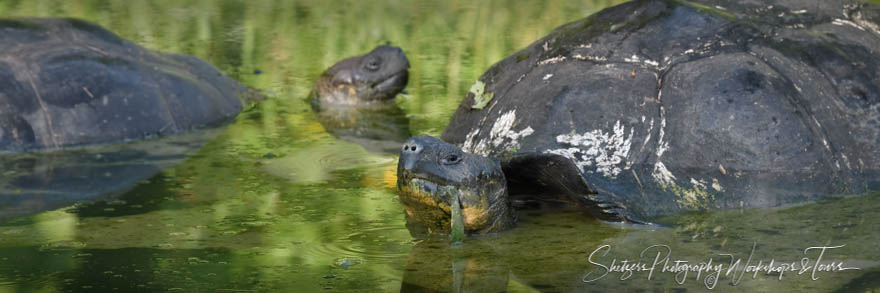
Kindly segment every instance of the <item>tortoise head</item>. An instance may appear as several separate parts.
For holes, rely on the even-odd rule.
[[[320,76],[313,89],[313,101],[316,107],[331,105],[354,105],[367,104],[371,102],[391,99],[405,88],[408,81],[408,74],[409,62],[403,51],[397,47],[381,45],[364,55],[348,58],[337,63],[328,69]]]
[[[400,201],[404,204],[406,212],[410,217],[428,226],[432,231],[445,233],[450,231],[451,204],[456,201],[452,197],[457,195],[464,223],[464,230],[468,233],[482,234],[505,230],[513,226],[515,218],[509,201],[505,177],[501,166],[498,160],[463,152],[460,148],[433,137],[424,136],[411,138],[403,145],[398,164],[398,184]]]

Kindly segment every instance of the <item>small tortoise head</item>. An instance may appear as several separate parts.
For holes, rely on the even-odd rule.
[[[408,74],[409,62],[402,50],[397,47],[382,45],[365,55],[345,59],[337,63],[325,71],[317,81],[313,90],[313,102],[317,107],[335,105],[354,105],[367,104],[371,102],[391,99],[405,88],[408,81]]]
[[[398,165],[398,179],[399,197],[410,217],[426,225],[434,232],[449,232],[450,228],[452,196],[458,196],[466,232],[480,234],[500,231],[513,227],[515,220],[508,197],[506,182],[500,163],[493,159],[464,152],[459,148],[433,137],[412,137],[403,145]]]

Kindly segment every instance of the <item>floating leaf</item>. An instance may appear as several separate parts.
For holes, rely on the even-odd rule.
[[[485,84],[481,81],[477,80],[471,87],[469,91],[471,93],[474,95],[474,103],[471,109],[481,109],[488,105],[488,103],[494,98],[494,93],[489,92],[485,92]]]
[[[476,96],[482,95],[484,93],[485,89],[485,83],[479,80],[476,80],[469,90],[470,93],[472,93]]]

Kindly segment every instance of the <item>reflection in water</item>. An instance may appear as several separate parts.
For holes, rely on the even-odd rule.
[[[155,175],[162,170],[172,167],[185,159],[186,155],[196,150],[223,130],[212,129],[174,135],[167,137],[137,142],[86,147],[55,151],[8,154],[0,154],[0,170],[4,170],[0,181],[0,219],[23,216],[61,207],[74,203],[99,197],[118,194],[126,191],[139,182]]]
[[[472,238],[459,247],[447,245],[448,239],[429,239],[417,244],[411,252],[404,270],[402,291],[435,292],[499,292],[507,290],[521,291],[523,285],[535,290],[552,292],[665,291],[706,291],[708,273],[704,271],[698,278],[695,271],[688,274],[669,272],[677,259],[695,265],[713,260],[714,265],[724,265],[713,291],[827,292],[839,288],[876,289],[876,283],[865,279],[875,274],[880,261],[875,255],[880,249],[870,241],[880,220],[855,216],[876,208],[880,194],[866,196],[778,210],[754,210],[672,216],[660,220],[671,227],[648,229],[630,226],[617,226],[587,219],[583,213],[550,211],[523,214],[519,227],[502,235]],[[759,273],[743,273],[746,266],[768,265],[772,258],[777,266],[793,263],[800,265],[803,258],[809,258],[812,266],[819,256],[818,249],[804,254],[804,249],[814,246],[835,246],[843,244],[847,246],[825,252],[822,263],[843,262],[845,267],[861,268],[857,270],[817,273],[818,280],[813,282],[811,272]],[[621,271],[622,261],[628,261],[630,270],[637,261],[649,268],[653,267],[658,251],[671,262],[659,262],[650,280],[647,271],[633,270],[629,276]],[[741,264],[728,274],[732,259],[722,254],[731,254]],[[590,257],[602,244],[610,247]],[[604,276],[596,282],[584,283],[585,276],[588,280]],[[853,215],[849,221],[837,223],[847,215]],[[757,223],[770,223],[770,231]],[[649,249],[653,245],[664,245],[669,247],[657,247]],[[613,260],[618,270],[611,270]]]
[[[92,20],[151,48],[196,55],[206,59],[238,79],[271,95],[181,164],[142,181],[120,196],[0,221],[0,291],[97,291],[262,292],[319,292],[330,291],[390,292],[419,288],[449,291],[506,290],[510,292],[671,291],[706,291],[700,282],[691,279],[679,286],[667,273],[649,281],[643,273],[621,282],[619,274],[611,274],[597,283],[583,284],[580,279],[595,268],[586,259],[602,243],[614,247],[606,258],[635,258],[647,244],[670,244],[676,258],[698,261],[722,253],[746,254],[757,241],[757,257],[798,260],[805,246],[847,244],[829,257],[865,270],[826,274],[817,282],[803,275],[745,277],[737,287],[724,278],[714,291],[777,291],[788,292],[878,289],[872,280],[878,268],[878,195],[820,203],[785,209],[681,215],[657,220],[669,228],[647,230],[598,223],[580,212],[521,212],[517,228],[500,234],[469,238],[461,247],[450,247],[444,239],[416,239],[408,232],[402,206],[396,199],[396,154],[378,153],[333,137],[305,100],[317,75],[338,60],[367,51],[388,39],[407,50],[412,65],[407,97],[397,97],[414,135],[439,135],[470,85],[489,66],[565,22],[579,18],[616,1],[385,1],[207,1],[195,0],[161,1],[82,0],[53,3],[0,0],[0,15],[70,15]]]
[[[338,181],[340,177],[332,175],[336,171],[348,169],[369,167],[392,162],[393,158],[386,156],[380,156],[369,152],[360,145],[351,144],[344,141],[330,141],[325,143],[315,143],[314,145],[286,152],[277,152],[273,154],[281,158],[267,159],[262,161],[262,167],[267,173],[288,179],[294,182]]]
[[[409,128],[409,120],[404,112],[393,102],[385,102],[367,106],[341,106],[328,109],[323,109],[317,113],[318,120],[325,128],[330,133],[339,139],[361,145],[369,151],[390,154],[398,153],[403,142],[411,136]]]
[[[443,236],[441,240],[433,238],[418,244],[412,249],[406,266],[404,270],[401,292],[506,292],[508,285],[509,269],[500,256],[492,247],[480,242],[466,243],[459,247],[449,248],[447,239]]]

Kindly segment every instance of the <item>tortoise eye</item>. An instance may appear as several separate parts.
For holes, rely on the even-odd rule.
[[[366,69],[371,71],[375,71],[379,69],[381,65],[381,59],[379,58],[372,58],[368,60],[365,65],[364,65]]]
[[[440,161],[444,164],[448,165],[455,164],[461,161],[461,156],[457,154],[450,154],[448,155],[447,155]]]

